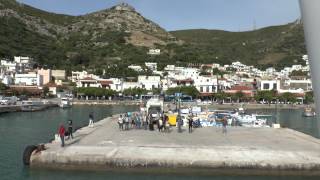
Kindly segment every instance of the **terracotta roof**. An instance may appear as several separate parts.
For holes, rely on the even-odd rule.
[[[202,64],[202,66],[208,67],[212,67],[214,65],[212,64]]]
[[[249,91],[254,89],[252,87],[244,86],[238,86],[240,85],[231,87],[230,91],[231,90],[240,91]]]
[[[96,80],[90,77],[86,77],[86,78],[79,80],[82,81],[94,81]]]
[[[44,91],[43,90],[38,88],[34,86],[10,86],[10,89],[7,90],[7,92],[18,91],[16,92],[21,92],[26,91],[33,94],[40,94]]]
[[[102,85],[108,85],[113,84],[113,81],[109,80],[102,80],[98,82]]]
[[[211,93],[203,92],[198,95],[200,96],[211,96],[215,93]]]
[[[48,83],[44,86],[51,87],[57,87],[58,85],[54,83],[50,82]]]
[[[185,83],[190,82],[190,83],[195,82],[193,80],[189,78],[190,79],[177,80],[172,80],[175,82],[181,82],[179,83],[183,82],[187,82]]]

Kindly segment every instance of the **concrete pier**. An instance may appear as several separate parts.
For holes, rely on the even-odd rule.
[[[167,133],[161,133],[157,131],[141,130],[134,129],[127,131],[119,131],[117,123],[118,116],[113,116],[102,120],[96,123],[94,128],[85,127],[76,131],[74,140],[67,140],[64,148],[60,147],[60,142],[54,142],[46,144],[47,149],[37,153],[33,153],[30,160],[31,167],[65,168],[80,169],[127,169],[127,168],[143,170],[156,169],[161,168],[176,171],[188,169],[194,171],[221,172],[223,171],[232,174],[236,172],[242,174],[248,170],[249,174],[255,172],[269,174],[272,172],[290,174],[320,174],[320,140],[296,131],[284,128],[283,129],[263,128],[246,128],[240,127],[228,128],[227,135],[222,134],[221,128],[210,127],[195,129],[193,133],[189,134],[186,127],[184,133],[178,133],[175,127],[171,127],[171,132]]]

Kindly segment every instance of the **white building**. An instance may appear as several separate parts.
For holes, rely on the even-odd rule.
[[[250,71],[250,67],[241,63],[242,62],[236,61],[238,62],[232,62],[231,66],[230,67],[234,68],[238,71],[249,72]]]
[[[280,80],[261,80],[260,83],[260,90],[274,90],[279,91],[280,89]]]
[[[175,69],[175,65],[168,65],[163,69],[166,71],[174,71]]]
[[[199,94],[211,94],[217,92],[217,79],[215,78],[203,76],[198,76],[198,78],[194,80],[194,85],[199,92],[201,93]]]
[[[26,73],[28,71],[32,70],[33,62],[33,58],[27,57],[18,56],[14,56],[14,61],[16,64],[16,72],[19,73]]]
[[[270,67],[266,69],[266,74],[269,76],[275,75],[276,71],[276,69],[272,67]]]
[[[143,71],[142,67],[138,65],[132,65],[128,66],[128,68],[133,70],[139,72]]]
[[[5,59],[3,60],[1,60],[1,71],[2,75],[4,73],[14,73],[16,72],[16,68],[17,64],[13,61],[12,61]]]
[[[131,87],[131,89],[136,88],[142,88],[140,83],[136,82],[123,82],[122,85],[122,91],[126,89],[130,89]]]
[[[110,89],[111,89],[118,92],[122,91],[123,90],[122,86],[123,88],[123,81],[122,83],[121,79],[117,78],[113,78],[109,79],[113,81],[112,82],[114,83],[110,84]]]
[[[1,77],[1,82],[6,85],[8,86],[9,85],[13,84],[14,80],[12,76],[8,75],[6,75],[2,74]]]
[[[42,76],[38,74],[16,74],[15,77],[15,82],[13,82],[17,85],[34,86],[42,86],[43,84]]]
[[[87,78],[98,79],[100,79],[100,77],[93,74],[90,74],[86,71],[72,71],[71,81],[74,82],[76,82],[76,84],[79,80]]]
[[[145,64],[148,69],[152,71],[156,71],[157,69],[157,63],[150,62],[146,62]]]
[[[157,88],[161,88],[161,82],[160,78],[162,77],[158,76],[138,76],[138,82],[141,86],[141,88],[148,90],[156,89]]]
[[[302,65],[292,65],[291,70],[292,71],[297,71],[302,70],[303,66],[302,68]]]
[[[148,54],[151,55],[160,55],[161,51],[160,49],[149,49],[149,50]]]

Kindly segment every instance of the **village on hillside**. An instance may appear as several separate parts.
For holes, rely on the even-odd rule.
[[[116,78],[106,78],[84,71],[72,71],[68,77],[65,70],[52,69],[34,68],[34,60],[30,57],[24,57],[16,56],[13,60],[7,59],[1,59],[1,74],[0,76],[2,84],[1,90],[3,96],[55,97],[62,93],[73,93],[75,97],[86,100],[91,99],[97,100],[106,99],[138,99],[142,97],[141,95],[160,94],[173,95],[177,92],[182,92],[188,100],[196,99],[204,101],[229,102],[234,102],[255,101],[259,103],[274,103],[278,100],[281,103],[310,103],[312,100],[312,84],[310,78],[308,56],[303,54],[302,58],[305,62],[305,65],[292,65],[292,67],[286,67],[280,71],[271,67],[264,70],[260,70],[253,66],[248,66],[239,62],[234,62],[230,65],[210,64],[191,64],[187,67],[182,67],[168,64],[162,71],[158,71],[157,63],[153,62],[146,62],[145,66],[133,65],[127,67],[139,73],[146,70],[142,68],[147,68],[153,75],[139,75],[138,77]],[[157,55],[161,50],[151,50],[149,54]]]

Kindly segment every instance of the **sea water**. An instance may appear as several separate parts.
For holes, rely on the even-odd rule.
[[[21,112],[0,114],[0,180],[13,180],[17,179],[22,180],[60,180],[64,179],[71,180],[93,180],[97,179],[128,180],[142,179],[165,180],[171,179],[176,180],[216,179],[223,180],[269,180],[278,179],[309,180],[319,180],[320,177],[308,177],[292,176],[293,177],[280,176],[213,176],[194,174],[195,175],[173,174],[167,174],[163,172],[143,173],[124,172],[88,171],[53,170],[37,169],[33,169],[23,166],[22,161],[22,154],[25,147],[29,145],[47,142],[53,138],[58,129],[59,123],[66,123],[68,119],[73,119],[74,128],[82,127],[88,124],[88,115],[93,111],[95,120],[99,120],[105,117],[124,112],[137,110],[138,106],[75,106],[68,109],[52,108],[44,111],[36,112]],[[319,126],[316,118],[308,118],[302,117],[302,110],[259,110],[259,113],[270,114],[275,115],[282,126],[288,127],[311,135],[319,138]],[[253,113],[258,112],[255,109]]]

